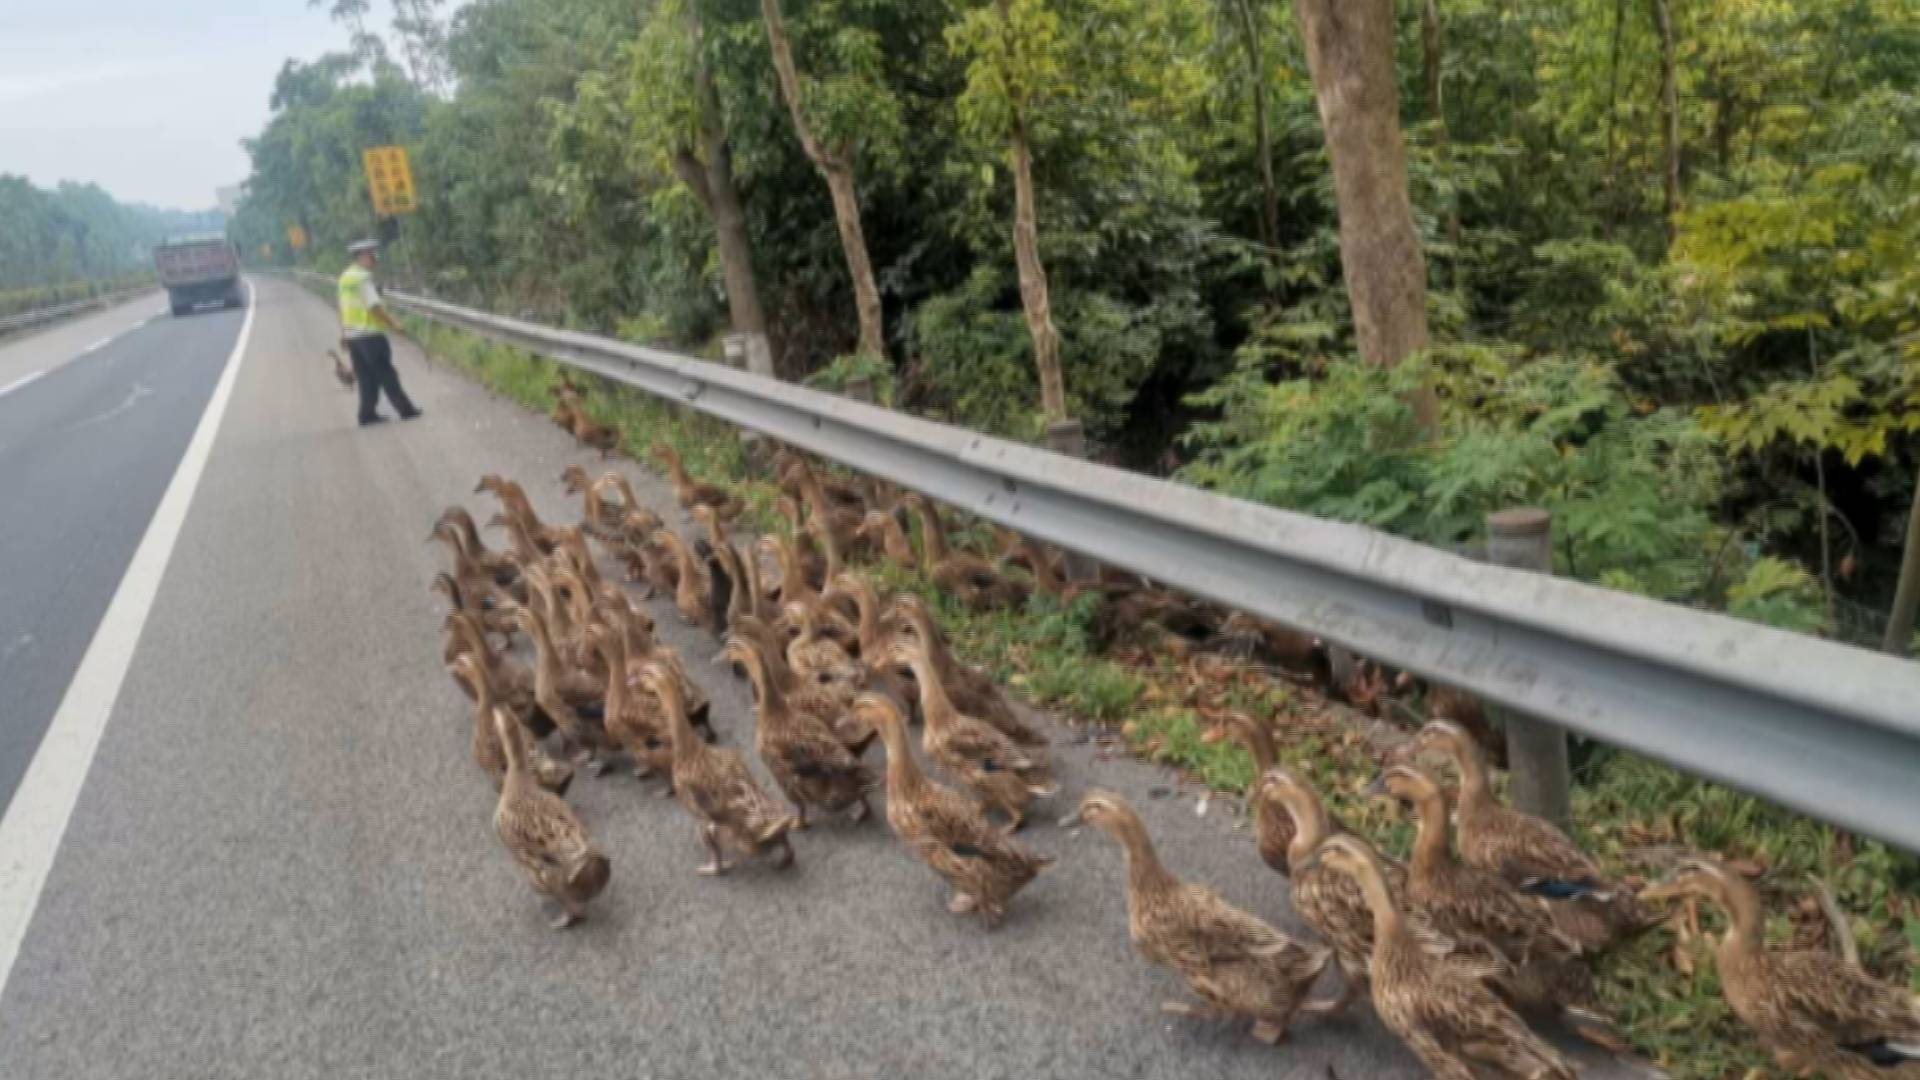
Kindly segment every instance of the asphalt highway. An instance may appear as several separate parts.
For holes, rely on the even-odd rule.
[[[797,838],[798,870],[782,873],[751,864],[718,881],[694,875],[705,854],[684,812],[630,776],[580,777],[570,798],[613,861],[613,884],[578,928],[555,934],[492,831],[493,790],[468,757],[470,711],[440,666],[439,602],[426,590],[442,552],[423,540],[448,502],[492,510],[470,491],[483,471],[518,476],[549,518],[573,517],[556,478],[570,461],[601,467],[548,422],[401,347],[397,363],[425,418],[361,431],[322,354],[336,335],[329,310],[290,283],[257,280],[252,324],[200,476],[143,611],[116,694],[69,815],[49,812],[59,844],[22,825],[0,854],[0,1075],[10,1080],[629,1077],[868,1078],[1198,1077],[1413,1080],[1425,1074],[1363,1006],[1336,1021],[1300,1020],[1287,1043],[1266,1047],[1233,1028],[1161,1015],[1185,989],[1135,956],[1127,940],[1121,852],[1098,833],[1052,825],[1088,787],[1116,789],[1140,807],[1169,865],[1297,934],[1283,887],[1219,803],[1205,816],[1167,773],[1054,732],[1064,795],[1037,815],[1026,841],[1061,862],[1019,898],[997,932],[946,914],[942,888],[880,825],[821,824]],[[102,478],[137,461],[164,462],[167,431],[132,428],[140,412],[193,414],[222,368],[238,314],[142,328],[124,360],[110,350],[51,377],[32,416],[0,397],[0,484],[40,475],[33,500],[5,491],[10,519],[29,506],[57,521],[137,519],[143,498]],[[750,747],[745,687],[709,660],[716,646],[659,604],[653,614],[709,691],[725,742]],[[13,953],[6,952],[5,889],[42,842],[53,854]],[[65,431],[118,392],[88,389],[111,370],[152,390],[90,436]],[[10,541],[0,546],[6,589],[54,574]],[[682,522],[666,486],[628,462],[642,498]],[[1581,1047],[1595,1080],[1644,1074]],[[76,462],[123,442],[122,455],[82,475]],[[21,786],[36,793],[59,770],[52,755]],[[18,665],[0,667],[10,719]]]
[[[0,347],[0,554],[0,789],[0,811],[7,805],[61,699],[191,434],[233,344],[241,321],[238,313],[211,311],[180,320],[168,318],[157,295],[64,324]]]

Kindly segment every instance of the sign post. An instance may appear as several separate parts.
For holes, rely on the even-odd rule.
[[[417,192],[407,152],[403,146],[368,147],[362,154],[375,213],[398,234],[398,217],[415,213],[418,208]],[[401,246],[405,272],[411,286],[418,289],[418,282],[413,272],[409,247]]]

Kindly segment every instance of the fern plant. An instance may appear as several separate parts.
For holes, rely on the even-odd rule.
[[[1580,357],[1524,357],[1516,349],[1479,345],[1450,346],[1387,371],[1344,358],[1327,362],[1320,372],[1268,381],[1279,338],[1271,336],[1228,377],[1191,401],[1216,413],[1215,419],[1195,426],[1187,443],[1197,454],[1182,477],[1201,486],[1319,516],[1354,522],[1434,544],[1454,544],[1478,535],[1489,512],[1516,505],[1543,506],[1556,514],[1559,572],[1677,601],[1698,598],[1723,535],[1711,517],[1722,485],[1715,444],[1696,419],[1682,410],[1652,408],[1631,398],[1611,366]],[[1439,437],[1422,445],[1411,440],[1408,392],[1431,379],[1443,403]]]

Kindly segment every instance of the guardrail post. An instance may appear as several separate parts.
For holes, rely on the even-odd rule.
[[[1570,768],[1566,733],[1561,727],[1506,709],[1498,709],[1506,734],[1509,763],[1510,795],[1515,807],[1566,828],[1570,825]],[[1547,574],[1552,574],[1552,516],[1547,510],[1518,507],[1492,514],[1487,519],[1486,560],[1492,565]]]
[[[1085,461],[1088,455],[1087,443],[1083,423],[1077,419],[1068,418],[1050,424],[1045,435],[1045,444],[1053,452]],[[1069,581],[1091,582],[1099,577],[1099,569],[1094,560],[1076,551],[1063,548],[1065,575]]]
[[[743,331],[727,335],[728,360],[731,366],[767,378],[775,378],[769,337],[764,333],[752,331]]]
[[[855,376],[847,381],[844,388],[845,396],[861,402],[871,404],[875,402],[875,389],[873,379],[869,376]]]
[[[725,334],[722,340],[725,362],[729,367],[772,379],[773,371],[769,339],[764,333],[743,331]],[[741,428],[739,438],[747,450],[750,459],[758,459],[762,452],[764,444],[762,439],[749,429]]]

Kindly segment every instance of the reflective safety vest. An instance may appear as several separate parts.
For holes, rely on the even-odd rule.
[[[379,333],[382,329],[373,319],[372,311],[364,301],[363,287],[372,274],[363,267],[354,263],[341,275],[338,282],[338,304],[341,323],[347,336],[354,337]]]

